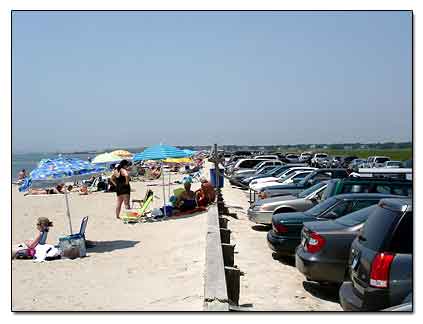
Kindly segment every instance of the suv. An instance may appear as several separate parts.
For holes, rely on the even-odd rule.
[[[411,199],[384,199],[379,202],[378,208],[367,220],[361,232],[352,244],[349,262],[349,267],[351,282],[344,282],[339,291],[341,305],[344,310],[353,311],[375,311],[380,310],[403,303],[405,299],[412,294],[413,286],[412,282],[413,272],[413,222],[412,203]]]
[[[232,166],[234,167],[229,167],[227,171],[227,175],[228,173],[229,175],[239,170],[244,169],[251,169],[253,168],[260,163],[264,161],[267,161],[267,159],[241,159]]]
[[[328,163],[329,159],[329,158],[328,154],[324,153],[316,153],[311,160],[311,166],[316,167],[320,167],[322,164],[327,163]]]
[[[368,167],[376,168],[383,167],[385,162],[390,161],[390,158],[385,156],[375,156],[371,162],[370,166]]]

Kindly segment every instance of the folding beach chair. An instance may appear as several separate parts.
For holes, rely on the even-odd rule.
[[[146,215],[147,214],[152,203],[154,194],[152,190],[147,190],[146,196],[144,200],[139,201],[138,199],[134,201],[140,204],[140,208],[136,209],[128,210],[126,210],[122,213],[121,218],[124,223],[135,223],[141,221]]]
[[[88,216],[87,216],[83,218],[81,222],[80,229],[79,233],[73,234],[72,233],[69,237],[73,239],[77,239],[80,238],[85,240],[85,233],[88,221]]]

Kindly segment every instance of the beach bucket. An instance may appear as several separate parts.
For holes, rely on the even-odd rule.
[[[224,175],[224,169],[219,169],[219,173],[220,173],[218,180],[218,187],[216,184],[216,173],[214,168],[210,169],[210,182],[212,186],[216,188],[217,187],[222,188],[224,185],[224,178],[223,173]]]

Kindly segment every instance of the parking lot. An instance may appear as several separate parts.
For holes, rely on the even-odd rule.
[[[310,282],[305,282],[304,277],[295,267],[294,259],[287,259],[275,260],[272,256],[272,251],[267,245],[266,234],[270,228],[260,225],[256,225],[249,220],[247,214],[248,204],[247,191],[232,187],[226,179],[222,192],[226,205],[231,206],[230,210],[237,213],[238,220],[231,217],[228,226],[232,232],[231,237],[231,243],[236,245],[235,263],[245,275],[241,276],[239,305],[247,310],[262,311],[341,311],[338,298],[338,289],[331,287],[320,287]]]

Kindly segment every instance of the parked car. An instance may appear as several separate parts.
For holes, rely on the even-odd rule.
[[[394,161],[390,160],[392,161],[387,161],[384,163],[382,167],[385,168],[401,168],[402,166],[402,162],[400,161]]]
[[[375,168],[383,167],[384,163],[391,160],[389,159],[391,158],[384,156],[375,156],[371,162],[371,163],[370,167]]]
[[[348,266],[351,282],[344,282],[339,290],[340,301],[342,308],[349,311],[376,311],[388,308],[402,303],[405,298],[413,293],[413,216],[411,199],[384,199],[379,204],[377,211],[371,214],[357,238],[353,241]]]
[[[407,160],[403,162],[402,161],[402,166],[400,167],[405,168],[412,168],[413,166],[413,161],[411,160]]]
[[[299,161],[305,163],[309,163],[313,155],[312,152],[305,152],[301,153],[299,157]]]
[[[250,182],[250,189],[255,191],[259,191],[261,188],[266,187],[267,184],[272,183],[278,183],[278,181],[283,179],[297,171],[309,171],[307,170],[313,171],[317,169],[315,168],[304,166],[294,167],[296,166],[293,167],[288,167],[281,173],[274,177],[266,177],[254,180]]]
[[[299,155],[291,153],[290,154],[286,154],[284,158],[285,162],[288,163],[298,163],[300,162],[299,157]]]
[[[255,167],[257,165],[264,161],[268,161],[265,159],[240,159],[240,160],[236,162],[236,163],[232,168],[228,169],[226,173],[229,175],[230,175],[239,170],[244,169],[251,169]]]
[[[242,187],[248,187],[248,185],[244,185],[243,182],[244,179],[256,176],[270,176],[274,170],[278,169],[279,165],[271,165],[269,166],[264,166],[260,168],[259,168],[253,173],[249,171],[247,172],[241,172],[233,174],[229,179],[229,181],[232,185]]]
[[[311,166],[316,167],[321,167],[322,164],[329,162],[329,158],[328,154],[324,153],[316,153],[311,160]]]
[[[356,169],[360,168],[368,166],[367,165],[367,161],[364,159],[355,159],[350,162],[350,163],[347,167],[351,169]]]
[[[319,203],[324,190],[327,186],[327,182],[321,182],[295,195],[289,195],[278,197],[257,200],[255,203],[251,204],[247,212],[250,221],[259,224],[271,224],[272,216],[275,211],[282,212],[295,212],[307,210]]]
[[[264,159],[275,160],[279,160],[279,157],[276,155],[259,155],[252,157],[255,159]]]
[[[315,221],[322,221],[336,219],[350,213],[378,203],[380,199],[394,196],[383,194],[345,194],[332,197],[322,202],[308,210],[303,212],[287,213],[274,213],[272,217],[272,228],[267,235],[268,246],[274,251],[284,255],[294,255],[296,247],[301,243],[301,233],[304,222]]]
[[[293,167],[308,167],[304,164],[286,164],[284,165],[275,167],[274,171],[271,172],[267,174],[256,175],[249,177],[245,178],[241,181],[242,185],[246,185],[248,186],[252,181],[265,178],[271,178],[269,177],[275,178],[279,178],[279,176],[287,170]]]
[[[334,168],[340,168],[342,167],[342,163],[344,158],[341,156],[333,156],[329,161],[329,167]]]
[[[323,283],[341,283],[346,280],[349,280],[347,269],[348,260],[352,243],[363,226],[368,217],[377,207],[377,205],[373,205],[351,213],[334,220],[306,222],[304,224],[301,236],[301,244],[297,247],[296,254],[296,266],[299,271],[303,273],[307,280]]]
[[[323,194],[323,200],[333,196],[345,193],[377,193],[390,194],[402,196],[412,196],[412,181],[408,180],[385,178],[361,178],[349,177],[342,179],[337,179],[329,180],[326,188]]]
[[[301,192],[303,190],[312,186],[318,182],[331,179],[338,178],[344,178],[348,177],[348,172],[344,169],[316,169],[302,180],[297,183],[289,185],[278,184],[271,186],[263,186],[258,190],[258,195],[260,199],[267,198]]]
[[[354,156],[347,156],[342,159],[341,167],[348,168],[351,162],[354,160],[358,159],[358,157]]]

